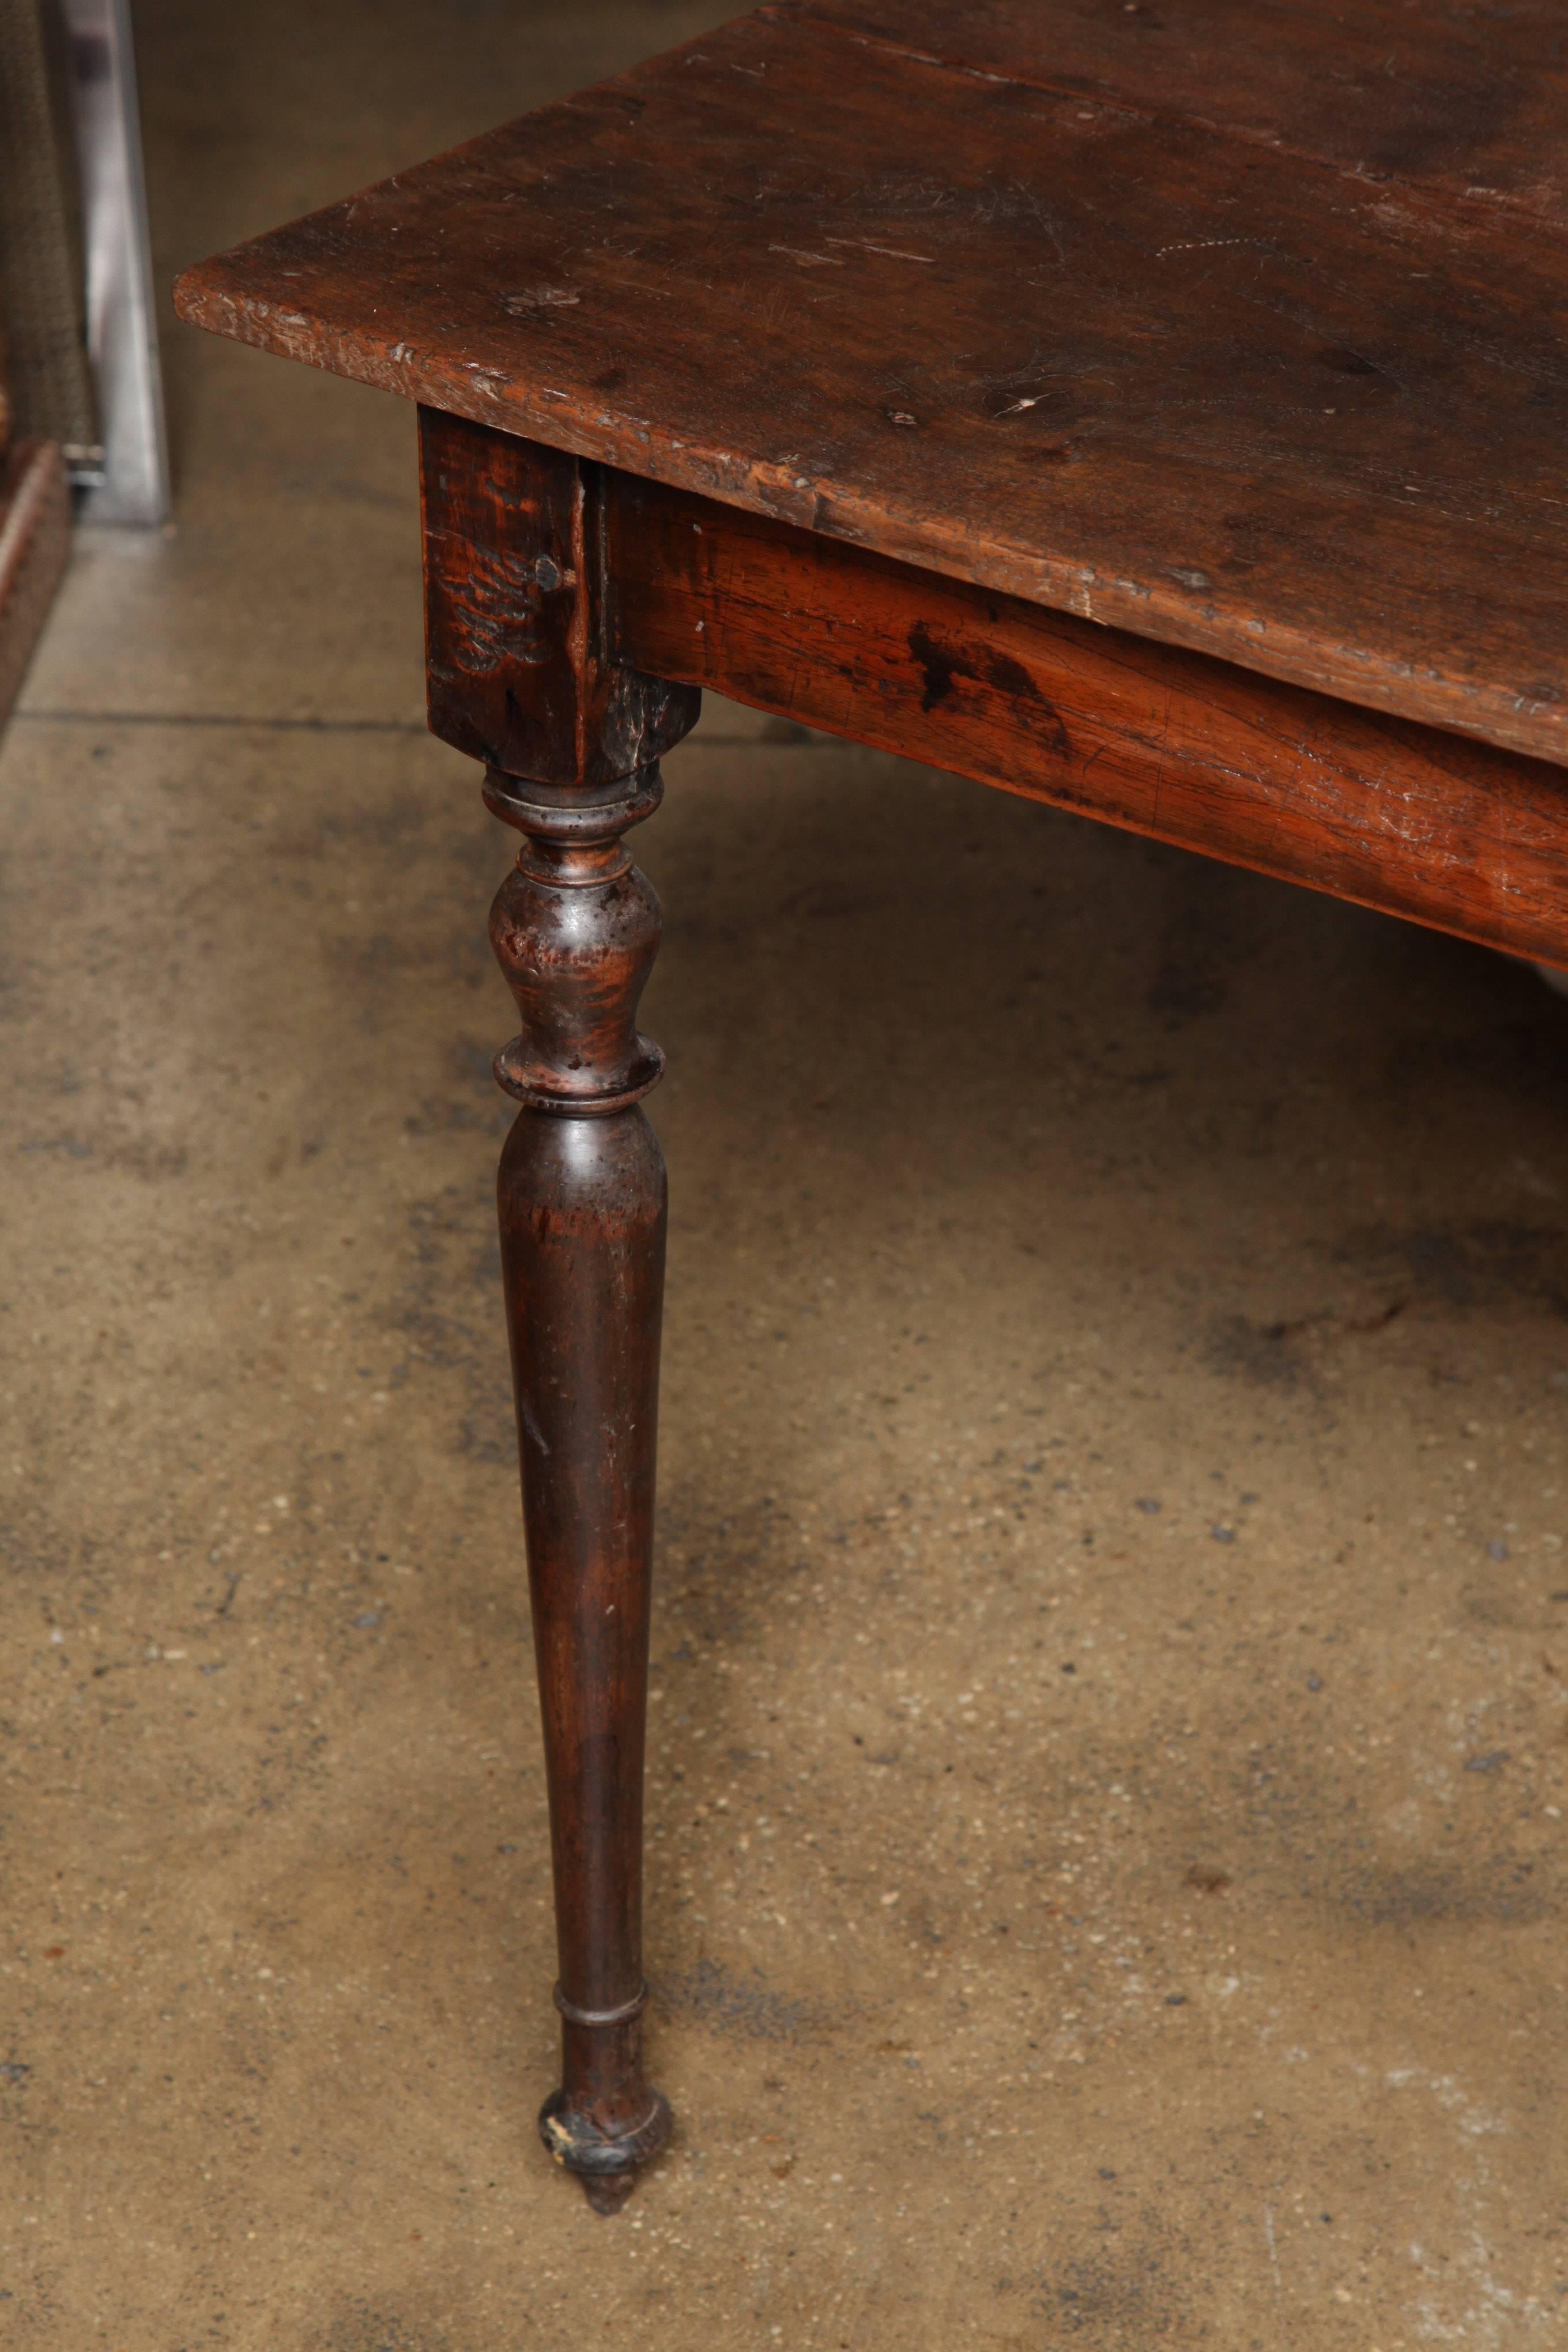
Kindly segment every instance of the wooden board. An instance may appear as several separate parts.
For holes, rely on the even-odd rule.
[[[627,665],[900,752],[994,785],[1520,954],[1568,965],[1568,778],[1560,768],[1288,687],[1190,651],[1165,647],[847,548],[833,541],[626,477],[604,482],[614,652]]]
[[[816,17],[763,13],[187,273],[176,295],[185,317],[290,357],[946,574],[1551,760],[1568,761],[1568,241],[1532,213],[1350,171],[1180,117],[1039,87],[1026,77],[1047,33],[1094,15],[1065,3],[976,12],[992,43],[983,72],[928,61],[966,11],[911,0],[897,12],[898,47]],[[1268,92],[1279,77],[1266,39],[1247,39],[1232,6],[1204,12],[1186,72]],[[1365,49],[1324,7],[1295,12],[1324,78]],[[1531,9],[1486,20],[1492,56],[1528,70],[1537,27]],[[1407,23],[1447,23],[1450,10],[1419,0]],[[1549,75],[1531,102],[1558,120]],[[1525,109],[1521,137],[1547,139]]]
[[[1469,0],[1363,0],[1329,8],[1312,0],[991,0],[933,8],[930,0],[801,0],[802,12],[951,68],[1023,80],[1038,89],[1127,103],[1158,116],[1183,117],[1359,173],[1483,204],[1503,203],[1568,223],[1568,16],[1559,0],[1511,0],[1502,8]]]

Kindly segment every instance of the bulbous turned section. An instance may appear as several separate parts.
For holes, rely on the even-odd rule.
[[[530,1108],[572,1116],[603,1116],[626,1107],[650,1089],[663,1072],[663,1055],[634,1027],[636,1012],[658,949],[661,919],[658,898],[624,848],[620,835],[658,808],[663,789],[657,764],[592,793],[569,793],[488,772],[485,799],[493,813],[525,834],[516,866],[496,897],[489,921],[492,945],[519,1009],[522,1031],[496,1059],[497,1082]]]

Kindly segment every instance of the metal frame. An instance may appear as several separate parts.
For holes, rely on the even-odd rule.
[[[169,473],[129,0],[62,0],[75,58],[74,99],[82,185],[89,355],[96,380],[104,446],[101,470],[79,478],[86,492],[79,511],[82,521],[147,526],[163,523],[170,512]]]

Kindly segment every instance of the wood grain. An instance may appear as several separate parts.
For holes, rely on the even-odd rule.
[[[1258,89],[1257,138],[1029,80],[1050,32],[1096,18],[1089,7],[964,11],[915,0],[884,18],[898,46],[815,17],[762,13],[188,273],[176,296],[184,315],[225,333],[658,480],[1008,593],[1547,759],[1568,760],[1566,240],[1521,206],[1366,178],[1268,142],[1279,60],[1225,8],[1186,15],[1184,104],[1205,72],[1239,121],[1239,84]],[[1365,74],[1368,40],[1322,6],[1297,10],[1298,75]],[[1521,188],[1556,171],[1557,85],[1548,71],[1512,117]],[[1496,73],[1533,72],[1536,11],[1485,20]],[[1387,100],[1417,144],[1432,94],[1394,77]],[[940,61],[956,26],[991,41],[984,71]],[[1411,36],[1458,21],[1436,0],[1403,12]]]
[[[1562,223],[1568,219],[1568,19],[1558,0],[1510,0],[1505,9],[1463,0],[1366,0],[1326,9],[1320,0],[964,0],[961,6],[933,6],[931,0],[803,0],[798,12],[959,69],[1021,79],[1040,89],[1105,100],[1167,117],[1179,116],[1358,173],[1480,204],[1504,203]]]
[[[640,676],[610,659],[605,644],[603,521],[596,502],[597,470],[569,456],[436,410],[420,410],[419,432],[428,705],[431,730],[463,751],[514,776],[549,784],[586,789],[629,774],[673,746],[697,720],[700,698],[689,690]]]
[[[617,647],[627,660],[811,725],[879,745],[1007,790],[1518,953],[1568,965],[1568,778],[1561,769],[1269,681],[1206,657],[1058,615],[630,477],[613,477],[605,488]]]

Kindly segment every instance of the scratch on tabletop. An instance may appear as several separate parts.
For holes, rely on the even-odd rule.
[[[1156,248],[1156,257],[1163,257],[1170,254],[1233,247],[1252,247],[1268,249],[1267,241],[1250,236],[1234,236],[1177,242]]]
[[[871,240],[828,236],[824,241],[830,246],[856,247],[868,251],[900,259],[927,266],[934,266],[935,257],[917,255]],[[773,247],[772,250],[787,250],[788,248]]]

